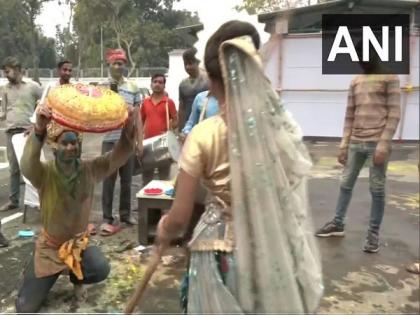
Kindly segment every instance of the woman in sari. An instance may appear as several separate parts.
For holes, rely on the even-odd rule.
[[[194,127],[187,139],[181,156],[176,195],[173,205],[167,215],[163,216],[158,226],[158,240],[163,248],[184,231],[191,217],[196,190],[201,180],[208,190],[206,209],[195,229],[189,245],[191,252],[188,277],[188,287],[183,294],[187,313],[296,313],[311,312],[316,309],[323,291],[320,262],[308,214],[306,183],[305,179],[311,166],[299,128],[283,107],[262,70],[257,50],[260,43],[258,32],[250,23],[231,21],[222,25],[208,41],[205,52],[205,65],[211,84],[211,91],[220,104],[220,114],[206,120]]]

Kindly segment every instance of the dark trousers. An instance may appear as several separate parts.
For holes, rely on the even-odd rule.
[[[109,223],[113,222],[112,210],[114,193],[115,184],[118,172],[120,176],[120,196],[119,209],[120,219],[122,220],[126,219],[130,217],[131,207],[131,189],[132,177],[134,165],[134,161],[133,157],[130,157],[126,164],[121,167],[111,175],[103,181],[102,199],[103,219]],[[102,142],[102,155],[112,150],[116,143],[112,142]]]
[[[31,260],[26,268],[22,285],[19,290],[16,302],[16,313],[36,313],[39,311],[49,292],[61,273],[59,273],[49,276],[40,278],[36,278],[35,274],[34,257],[32,257]],[[90,284],[100,282],[106,279],[110,271],[110,266],[107,260],[101,251],[98,246],[89,246],[82,254],[81,266],[84,278],[82,281],[78,280],[74,274],[70,273],[70,281],[75,284]]]

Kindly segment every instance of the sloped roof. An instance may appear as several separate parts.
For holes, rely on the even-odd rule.
[[[177,47],[180,48],[187,48],[192,46],[197,42],[198,38],[197,33],[203,30],[204,28],[203,24],[193,24],[195,25],[191,25],[174,28],[177,35],[183,38],[185,43],[184,42],[185,47]]]
[[[174,29],[177,31],[183,31],[187,32],[192,35],[196,35],[196,33],[204,29],[204,27],[202,23],[198,24],[186,26],[178,27]]]
[[[283,18],[288,18],[289,22],[289,33],[304,32],[317,32],[321,30],[321,26],[322,14],[399,14],[411,14],[415,9],[415,24],[418,28],[420,24],[420,2],[409,0],[334,0],[319,4],[301,7],[275,11],[258,15],[258,21],[266,24],[266,31],[270,31],[276,20]]]

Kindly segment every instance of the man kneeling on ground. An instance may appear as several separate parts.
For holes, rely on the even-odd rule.
[[[39,311],[51,288],[63,271],[69,270],[70,280],[74,285],[76,297],[83,296],[83,284],[97,283],[106,279],[110,271],[110,266],[107,260],[99,248],[95,246],[88,246],[88,236],[87,227],[93,199],[94,184],[103,180],[126,162],[134,150],[135,129],[133,121],[134,117],[133,111],[129,108],[129,117],[118,143],[113,150],[102,156],[88,160],[81,160],[79,134],[72,130],[62,127],[51,120],[51,111],[47,106],[40,104],[37,109],[36,124],[27,141],[21,163],[22,174],[39,190],[43,228],[37,240],[34,254],[25,271],[23,282],[16,301],[16,313],[34,313]],[[40,154],[45,138],[52,146],[55,159],[46,163],[40,162]]]

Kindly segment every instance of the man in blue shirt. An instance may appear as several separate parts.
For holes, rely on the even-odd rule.
[[[185,137],[191,132],[192,128],[202,120],[217,115],[219,112],[219,108],[218,103],[216,98],[210,94],[209,90],[198,93],[193,102],[192,106],[192,110],[188,120],[182,130],[183,137]]]
[[[114,218],[112,214],[113,207],[114,189],[118,172],[120,176],[120,199],[119,206],[120,222],[125,223],[129,225],[133,225],[137,223],[135,219],[131,215],[131,186],[134,163],[134,155],[127,162],[114,173],[104,180],[102,194],[102,205],[104,222],[101,226],[101,235],[106,236],[111,235],[119,231],[120,225],[114,225]],[[120,49],[110,49],[107,53],[106,58],[110,68],[110,78],[107,86],[119,94],[125,99],[127,106],[135,107],[140,105],[141,101],[141,96],[140,91],[135,82],[129,80],[122,75],[127,63],[127,59],[124,50]],[[121,134],[121,128],[110,132],[105,135],[102,145],[102,154],[111,151],[116,144]],[[140,142],[136,148],[138,154],[140,150]]]

